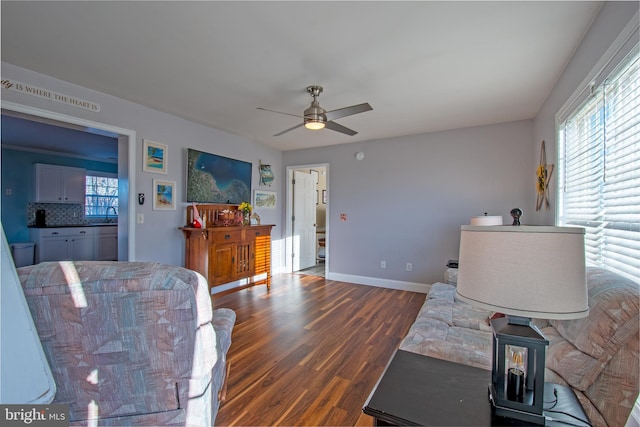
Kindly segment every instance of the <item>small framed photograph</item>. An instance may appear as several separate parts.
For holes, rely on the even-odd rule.
[[[325,204],[327,203],[327,190],[322,190],[322,203]]]
[[[260,164],[259,168],[260,180],[260,184],[262,185],[271,186],[274,179],[274,174],[272,170],[271,165],[261,164]]]
[[[147,140],[143,140],[143,171],[147,172],[167,174],[167,158],[168,146],[160,143]]]
[[[176,201],[177,197],[176,192],[176,185],[175,181],[169,181],[153,179],[153,210],[176,210]]]
[[[277,203],[276,192],[272,191],[262,190],[254,190],[254,208],[275,208]]]

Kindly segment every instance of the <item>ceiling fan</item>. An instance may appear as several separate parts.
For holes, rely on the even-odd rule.
[[[323,86],[313,85],[306,88],[307,92],[314,98],[310,106],[304,111],[302,116],[268,109],[259,107],[256,109],[302,118],[303,122],[297,125],[273,135],[274,136],[279,136],[290,131],[303,126],[308,129],[317,130],[325,128],[351,136],[357,134],[357,132],[335,122],[334,120],[356,114],[372,110],[372,107],[367,103],[360,104],[333,110],[327,111],[321,107],[317,99],[319,94],[323,92]]]

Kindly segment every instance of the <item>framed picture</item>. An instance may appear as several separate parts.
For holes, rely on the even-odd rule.
[[[153,210],[176,210],[176,185],[175,181],[168,181],[153,179],[153,189],[152,193],[153,197]]]
[[[327,190],[322,190],[322,203],[325,204],[327,203]]]
[[[233,204],[251,201],[252,163],[203,152],[188,148],[187,153],[187,173],[186,202]]]
[[[143,140],[143,172],[149,172],[167,174],[167,158],[168,146],[160,143],[147,140]]]
[[[275,208],[277,200],[276,196],[276,192],[272,191],[262,190],[254,190],[254,208]]]
[[[259,167],[260,179],[260,184],[262,185],[271,186],[272,183],[274,179],[274,174],[271,168],[271,165],[267,165],[261,163]]]

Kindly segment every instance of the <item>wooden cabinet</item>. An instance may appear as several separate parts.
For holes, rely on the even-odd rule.
[[[233,281],[238,277],[237,270],[236,259],[238,251],[238,245],[234,244],[214,244],[210,246],[209,253],[210,264],[209,267],[209,283],[213,286],[226,283]]]
[[[274,225],[254,225],[252,226],[242,226],[199,228],[185,227],[181,228],[186,240],[185,267],[197,271],[207,278],[210,288],[231,282],[246,279],[246,286],[240,285],[237,289],[256,284],[265,284],[270,288],[271,268],[271,229]]]
[[[36,244],[36,262],[71,260],[94,260],[94,240],[93,229],[90,227],[71,227],[68,228],[31,229],[31,235],[32,239]]]
[[[45,164],[35,164],[35,202],[46,203],[77,203],[84,204],[85,192],[86,185],[85,182],[86,169]]]

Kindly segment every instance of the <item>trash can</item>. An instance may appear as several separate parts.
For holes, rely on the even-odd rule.
[[[34,251],[35,243],[29,242],[22,243],[14,243],[10,245],[11,251],[16,267],[28,266],[34,264]]]

